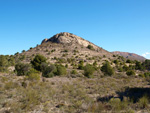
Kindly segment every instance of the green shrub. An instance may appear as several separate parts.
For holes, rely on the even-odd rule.
[[[32,68],[31,67],[30,71],[29,71],[27,76],[28,80],[35,81],[41,80],[40,79],[40,72]]]
[[[16,56],[20,55],[19,54],[19,52],[15,53]]]
[[[39,73],[33,73],[29,74],[27,78],[29,79],[27,80],[35,81],[39,81],[40,80],[40,76]]]
[[[142,63],[144,69],[149,70],[150,70],[150,60],[144,60],[146,61]]]
[[[56,65],[57,69],[56,75],[66,75],[67,74],[67,70],[66,70],[65,66],[61,65]]]
[[[0,56],[0,72],[2,72],[7,71],[8,65],[8,61],[6,57],[7,56],[1,55]]]
[[[62,58],[58,58],[57,61],[59,63],[66,63],[68,61],[66,59]]]
[[[30,64],[19,63],[15,65],[15,71],[16,71],[18,76],[21,76],[26,75],[30,72],[31,66]]]
[[[97,66],[97,62],[95,61],[93,64],[94,68],[95,67]]]
[[[76,70],[72,70],[71,73],[72,74],[77,74],[77,71]]]
[[[145,73],[144,74],[145,77],[150,77],[150,72],[147,72]]]
[[[39,54],[35,56],[35,57],[31,62],[31,63],[36,70],[41,71],[42,71],[41,66],[42,63],[46,63],[46,58],[43,56]]]
[[[125,66],[124,64],[123,69],[125,71],[129,70],[129,68],[126,64]]]
[[[112,108],[112,110],[118,113],[122,111],[120,110],[124,110],[128,108],[128,102],[126,101],[122,101],[118,98],[111,98],[109,102]]]
[[[113,55],[113,57],[116,57],[116,55]]]
[[[118,71],[121,72],[123,72],[123,68],[120,66],[119,68],[118,66]]]
[[[142,96],[144,97],[140,98],[138,104],[139,102],[140,107],[144,109],[144,108],[148,107],[149,102],[147,101],[149,100],[148,96],[144,95],[146,96]]]
[[[125,62],[127,63],[131,63],[133,62],[129,59]]]
[[[117,66],[119,63],[119,61],[118,60],[114,60],[114,62]]]
[[[143,70],[144,69],[141,63],[141,62],[136,61],[135,69],[138,70]]]
[[[57,71],[57,69],[55,65],[51,64],[49,67],[48,65],[46,66],[45,67],[42,72],[42,76],[45,77],[50,78],[54,76]]]
[[[9,66],[14,66],[15,65],[15,61],[14,57],[10,57],[8,60]]]
[[[140,77],[144,78],[146,76],[143,74],[139,74],[139,78]]]
[[[68,52],[68,50],[64,50],[63,52]]]
[[[51,50],[52,53],[56,51],[54,48],[53,50]]]
[[[65,67],[68,68],[68,64],[66,64]]]
[[[22,50],[22,53],[26,51],[24,50]]]
[[[93,66],[89,64],[87,64],[84,68],[84,76],[89,77],[87,78],[92,78],[93,76],[93,74],[95,70]]]
[[[104,72],[105,75],[109,75],[110,76],[114,74],[114,70],[113,69],[108,61],[106,61],[101,68],[101,71]]]
[[[128,70],[126,73],[128,76],[135,75],[135,72],[132,70]]]
[[[88,45],[87,48],[91,50],[95,50],[94,49],[92,45]]]
[[[135,66],[133,65],[129,65],[129,70],[135,70]]]
[[[55,65],[51,64],[50,66],[46,65],[48,66],[45,65],[45,67],[42,71],[42,76],[45,77],[49,78],[57,75],[66,75],[67,73],[66,67],[62,65]]]
[[[85,61],[81,60],[78,65],[78,69],[79,69],[83,70],[84,66],[84,62]]]
[[[21,55],[19,58],[19,60],[23,61],[26,57],[25,55]]]

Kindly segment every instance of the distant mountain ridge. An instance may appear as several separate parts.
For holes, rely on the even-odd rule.
[[[116,52],[110,52],[96,45],[91,42],[84,39],[78,36],[71,33],[66,32],[62,32],[53,36],[48,39],[44,39],[41,43],[41,44],[27,51],[22,53],[22,55],[26,55],[27,56],[27,60],[28,62],[37,54],[41,54],[45,56],[45,57],[49,59],[49,62],[55,63],[50,59],[62,58],[60,59],[74,58],[77,60],[82,60],[80,59],[87,61],[87,62],[91,62],[91,60],[86,60],[88,59],[96,57],[100,57],[104,59],[105,60],[110,60],[110,59],[114,60],[113,54],[125,57],[125,58],[133,60],[143,61],[147,60],[145,58],[139,55],[133,53],[114,51]]]
[[[142,56],[138,55],[134,53],[125,52],[115,51],[113,52],[112,53],[112,54],[119,55],[124,57],[128,59],[141,61],[145,61],[147,59]]]

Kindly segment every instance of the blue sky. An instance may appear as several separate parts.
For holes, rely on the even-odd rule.
[[[36,45],[41,43],[44,38],[49,38],[57,33],[62,32],[69,32],[77,35],[96,44],[97,45],[109,51],[119,51],[135,53],[145,56],[146,58],[150,58],[150,4],[150,0],[0,0],[0,54],[13,54],[17,52],[21,52],[23,50],[27,50],[31,47],[35,47]]]

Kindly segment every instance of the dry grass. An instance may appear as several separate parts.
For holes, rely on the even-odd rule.
[[[144,97],[140,97],[138,101],[134,103],[129,96],[124,94],[123,101],[121,97],[121,92],[124,93],[127,87],[131,88],[144,88],[144,86],[149,88],[147,80],[143,78],[125,77],[114,77],[92,78],[91,79],[80,77],[76,78],[58,77],[51,78],[47,79],[42,79],[45,81],[34,82],[36,81],[31,81],[22,77],[18,77],[10,75],[1,75],[0,78],[0,112],[13,112],[17,113],[24,112],[42,112],[49,113],[47,112],[58,113],[68,113],[83,112],[88,113],[107,112],[105,111],[114,112],[125,112],[136,111],[144,110],[149,111],[149,97],[145,96]]]

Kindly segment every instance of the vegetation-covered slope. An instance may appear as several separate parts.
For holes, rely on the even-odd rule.
[[[88,113],[95,112],[93,113],[108,112],[136,112],[140,111],[142,112],[150,110],[150,99],[149,95],[150,91],[149,81],[150,77],[150,60],[146,60],[142,62],[135,60],[131,60],[118,55],[114,55],[107,51],[79,37],[72,34],[66,33],[62,33],[55,35],[51,38],[43,41],[41,45],[37,45],[35,48],[31,48],[27,51],[22,51],[22,53],[17,53],[11,56],[7,56],[1,55],[0,60],[0,112],[12,112],[19,113],[26,112],[33,113],[31,112],[62,113],[80,113],[84,112]]]

